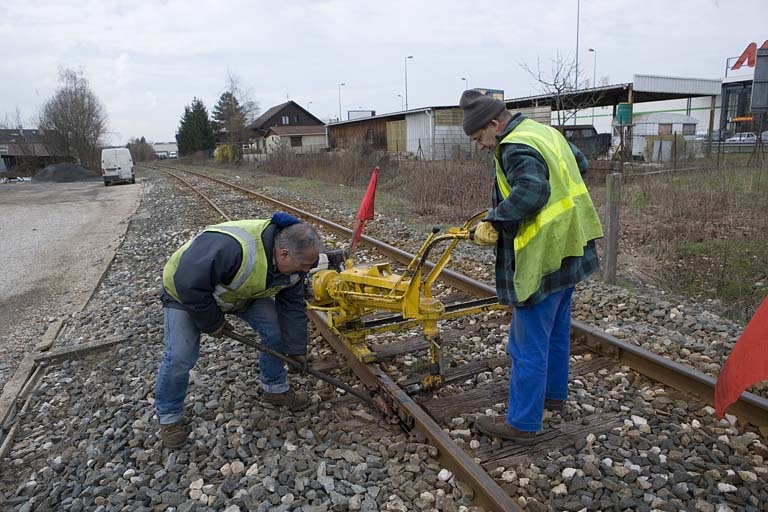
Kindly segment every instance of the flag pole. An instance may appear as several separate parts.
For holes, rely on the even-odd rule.
[[[375,194],[378,177],[379,168],[378,166],[373,169],[371,177],[357,214],[355,220],[352,230],[352,237],[345,263],[346,268],[351,268],[354,264],[354,260],[353,255],[358,242],[362,234],[366,220],[372,220],[374,217],[374,208]]]

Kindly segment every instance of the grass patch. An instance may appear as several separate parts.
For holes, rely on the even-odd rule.
[[[756,241],[715,240],[704,243],[680,244],[665,260],[663,271],[671,286],[689,296],[702,300],[714,298],[720,301],[729,316],[743,321],[749,318],[768,292],[766,274],[768,267],[768,252],[764,241]]]
[[[768,188],[768,169],[740,167],[664,174],[643,178],[633,178],[623,191],[622,229],[633,229],[632,242],[644,245],[659,261],[660,277],[671,290],[702,300],[712,299],[721,302],[726,316],[742,321],[749,318],[766,295],[766,270],[768,266]]]

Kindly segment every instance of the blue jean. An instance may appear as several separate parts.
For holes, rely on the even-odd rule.
[[[164,308],[164,351],[157,378],[155,393],[157,418],[160,424],[176,423],[182,419],[184,402],[189,382],[189,372],[198,360],[201,334],[187,311],[171,308]],[[235,314],[246,322],[260,335],[262,344],[279,352],[284,353],[274,298],[257,299],[243,312]],[[259,362],[261,386],[266,392],[281,393],[289,390],[286,371],[283,361],[259,351]]]
[[[541,430],[545,398],[563,400],[567,399],[570,349],[570,331],[572,287],[553,294],[536,304],[514,308],[507,348],[507,352],[511,359],[507,421],[513,427],[521,431],[536,432]]]

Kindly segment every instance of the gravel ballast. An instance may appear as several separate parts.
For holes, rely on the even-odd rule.
[[[204,336],[199,360],[192,375],[186,414],[190,440],[180,451],[166,450],[158,439],[153,403],[155,377],[162,350],[162,310],[159,301],[161,270],[169,254],[206,225],[220,221],[188,192],[162,173],[139,173],[144,198],[108,271],[84,311],[70,315],[54,347],[71,347],[123,336],[125,341],[101,353],[52,365],[31,394],[7,457],[1,461],[0,500],[8,510],[154,510],[365,511],[472,510],[471,493],[437,462],[435,449],[416,436],[404,434],[368,407],[310,377],[290,376],[293,385],[308,391],[314,403],[305,412],[293,413],[261,403],[256,353],[233,341],[220,342]],[[620,426],[578,438],[572,446],[525,463],[495,467],[491,474],[528,510],[642,510],[759,511],[768,509],[768,450],[760,434],[729,417],[719,422],[710,407],[687,402],[660,386],[623,369],[597,372],[572,379],[569,398],[562,416],[546,417],[547,428],[608,412],[622,419]],[[628,290],[592,281],[580,285],[574,300],[574,318],[715,375],[742,328],[717,316],[705,306],[669,296],[656,289]],[[494,325],[490,316],[445,323],[443,329],[464,329],[467,334],[451,355],[468,360],[503,355],[507,327]],[[493,442],[470,428],[477,414],[502,414],[503,403],[484,411],[468,411],[455,417],[449,433],[471,453],[479,453]],[[423,240],[394,219],[376,217],[367,233],[386,240]],[[492,273],[492,255],[467,244],[455,257],[457,265]],[[355,212],[305,198],[303,208],[338,220],[355,216]],[[489,386],[505,378],[507,369],[501,367],[441,392],[448,394],[463,387]],[[233,206],[233,215],[255,217],[271,213],[253,204]],[[312,357],[328,357],[327,349],[313,344]],[[339,371],[333,375],[354,383],[349,372]],[[16,336],[27,326],[10,324]]]

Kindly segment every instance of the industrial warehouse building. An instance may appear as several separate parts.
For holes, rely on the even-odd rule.
[[[369,145],[375,149],[412,158],[428,160],[439,160],[470,154],[475,150],[471,141],[464,133],[461,126],[463,115],[459,107],[454,105],[426,107],[407,111],[327,124],[329,148],[341,150],[363,144]],[[719,126],[719,104],[717,100],[721,89],[721,81],[717,80],[636,75],[631,83],[585,89],[568,94],[570,102],[609,109],[611,125],[621,105],[630,107],[630,111],[640,103],[678,101],[678,106],[666,105],[671,109],[677,108],[691,113],[694,108],[698,108],[699,124],[707,126]],[[508,110],[521,113],[542,123],[551,125],[556,114],[551,107],[555,101],[552,95],[541,95],[504,100]],[[576,118],[579,122],[590,121],[591,108],[580,111]],[[693,123],[694,127],[691,136],[695,135],[697,123]]]
[[[650,161],[666,161],[680,156],[673,154],[679,142],[690,143],[686,152],[688,156],[710,152],[712,142],[725,141],[725,134],[740,132],[761,133],[765,128],[762,118],[752,112],[751,101],[757,45],[750,42],[740,56],[727,59],[724,79],[708,79],[645,75],[633,75],[633,82],[581,89],[567,94],[567,104],[580,104],[580,110],[567,123],[596,126],[597,132],[611,133],[614,150],[626,148],[626,157]],[[472,153],[476,149],[461,128],[462,113],[457,105],[427,107],[327,124],[328,143],[331,150],[342,150],[364,144],[378,150],[417,159],[438,160]],[[556,125],[558,117],[552,106],[558,104],[552,95],[544,94],[504,100],[508,110],[522,113],[542,123]],[[768,48],[767,40],[760,48]]]

